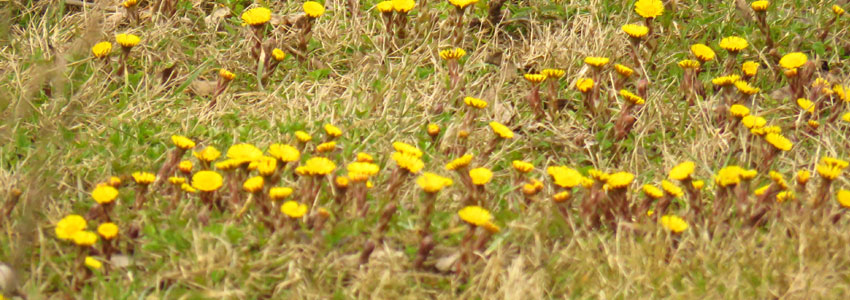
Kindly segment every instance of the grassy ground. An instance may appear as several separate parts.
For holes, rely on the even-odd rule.
[[[832,219],[842,212],[834,194],[849,184],[844,176],[831,182],[824,207],[809,205],[824,181],[814,169],[823,156],[848,159],[847,122],[832,116],[847,113],[845,101],[826,101],[814,115],[798,108],[778,60],[787,52],[804,52],[811,64],[804,97],[817,93],[810,83],[819,76],[836,85],[847,85],[848,16],[833,20],[832,4],[849,8],[844,1],[774,1],[766,13],[775,46],[772,53],[747,1],[668,1],[638,53],[642,66],[634,66],[623,24],[643,22],[631,1],[527,1],[506,3],[504,21],[495,29],[473,25],[487,17],[487,1],[467,8],[463,43],[454,43],[453,6],[444,0],[418,4],[410,13],[406,40],[387,35],[375,0],[359,1],[359,16],[349,15],[346,1],[325,1],[326,13],[314,21],[305,61],[290,53],[265,84],[259,84],[250,27],[241,25],[240,13],[247,7],[270,7],[273,17],[265,28],[268,45],[295,47],[298,35],[283,24],[302,15],[302,1],[178,1],[173,18],[151,12],[152,1],[139,2],[140,22],[130,22],[124,9],[114,0],[90,2],[11,0],[0,13],[0,214],[20,190],[20,201],[0,221],[1,294],[7,297],[109,299],[374,298],[378,299],[707,298],[840,298],[850,293],[849,218]],[[323,186],[308,217],[291,223],[305,224],[320,206],[334,211],[323,230],[270,230],[256,206],[237,216],[238,207],[209,211],[191,194],[173,210],[169,209],[170,192],[164,187],[152,189],[145,209],[132,209],[136,192],[130,174],[137,171],[157,172],[173,147],[170,136],[178,134],[223,151],[235,143],[252,143],[262,149],[273,143],[299,144],[292,133],[300,129],[314,135],[301,157],[304,163],[324,136],[326,122],[343,129],[335,151],[326,155],[336,162],[339,177],[358,152],[370,153],[381,168],[369,193],[371,209],[365,218],[333,204],[333,176],[322,178]],[[740,210],[718,225],[696,216],[684,196],[670,213],[684,217],[691,227],[674,235],[641,214],[619,221],[619,226],[590,227],[580,207],[594,192],[577,186],[570,201],[558,204],[550,200],[559,189],[545,172],[548,166],[567,165],[587,176],[590,169],[635,174],[625,200],[611,193],[604,197],[636,204],[645,199],[640,186],[666,180],[670,168],[688,159],[696,163],[695,179],[705,180],[703,211],[717,207],[715,173],[729,164],[758,169],[759,175],[738,185],[744,207],[761,207],[751,191],[772,182],[767,170],[780,172],[795,190],[794,175],[800,169],[813,173],[807,189],[797,191],[797,200],[772,205],[763,225],[752,226]],[[119,249],[130,263],[91,271],[79,265],[81,253],[73,243],[55,238],[54,225],[67,214],[85,214],[96,205],[89,192],[112,175],[124,180],[112,218],[120,228]],[[740,74],[743,60],[757,61],[762,65],[750,84],[762,90],[744,104],[794,143],[791,151],[772,151],[769,144],[729,118],[719,122],[715,110],[725,105],[710,79],[724,74],[728,53],[717,45],[722,38],[736,34],[750,43],[738,56],[733,73]],[[462,144],[476,155],[471,166],[491,168],[495,177],[486,187],[486,205],[501,230],[462,267],[466,272],[432,267],[458,257],[468,228],[456,215],[468,194],[459,175],[443,168]],[[439,193],[431,220],[436,246],[423,270],[412,267],[418,252],[423,194],[410,175],[396,191],[386,189],[397,168],[390,155],[396,140],[421,148],[425,169],[454,179],[454,184]],[[536,118],[526,98],[531,88],[522,75],[548,68],[564,69],[557,92],[567,105],[555,117]],[[624,139],[615,139],[615,122],[626,105],[611,87],[620,76],[610,67],[617,62],[637,69],[624,88],[635,93],[645,83],[645,104],[635,108],[636,123]],[[695,43],[707,43],[717,54],[716,61],[705,63],[697,79],[709,92],[689,105],[682,90],[684,71],[676,63],[695,57],[688,48]],[[130,51],[128,73],[116,76],[120,47],[115,43],[109,68],[92,56],[91,46],[125,32],[141,36],[141,43]],[[603,109],[594,115],[585,108],[575,82],[595,72],[583,62],[586,56],[606,56],[612,60],[596,78]],[[511,161],[524,159],[537,167],[527,177],[542,180],[546,186],[526,208]],[[373,234],[385,203],[399,204],[383,240],[366,264],[358,264],[360,251]],[[438,52],[453,47],[462,47],[468,54],[460,60],[463,87],[451,90],[447,65]],[[493,137],[489,121],[505,123],[517,136],[500,143],[490,155],[485,154]],[[210,109],[210,103],[220,67],[238,75]],[[468,127],[463,121],[471,110],[457,100],[468,95],[489,102]],[[294,187],[298,199],[306,192],[307,178],[291,176],[288,168],[281,185]],[[162,84],[162,71],[174,64],[176,77],[168,84]],[[442,128],[435,143],[424,129],[432,122]],[[460,130],[471,131],[466,141],[456,138]],[[559,205],[567,208],[569,218],[558,213]],[[813,130],[806,121],[817,120],[821,125]],[[105,262],[102,252],[89,254]]]

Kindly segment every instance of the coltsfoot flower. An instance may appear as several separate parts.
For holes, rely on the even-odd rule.
[[[271,144],[269,147],[268,152],[270,156],[283,162],[294,162],[300,160],[300,151],[294,147],[289,145],[283,144]]]
[[[617,172],[609,175],[606,183],[609,188],[618,189],[627,187],[633,180],[635,176],[631,173],[627,172],[621,172]]]
[[[620,64],[615,64],[614,67],[617,73],[624,77],[630,77],[634,72],[634,70],[624,65]]]
[[[323,5],[317,2],[313,1],[306,1],[303,5],[303,9],[306,15],[311,18],[317,18],[321,16],[325,11],[325,9]]]
[[[478,226],[482,226],[492,220],[492,216],[488,210],[483,208],[479,206],[467,206],[458,211],[458,216],[465,222],[471,225]]]
[[[293,189],[288,187],[274,187],[269,190],[269,198],[275,201],[279,201],[285,199],[290,196],[293,192]]]
[[[472,183],[476,185],[484,185],[490,182],[492,178],[493,174],[489,169],[485,168],[474,168],[469,171],[469,175],[472,180]]]
[[[667,230],[677,234],[683,232],[689,228],[689,224],[680,217],[673,215],[667,215],[661,217],[659,221],[662,226]]]
[[[547,174],[551,176],[555,184],[563,188],[570,189],[577,186],[581,184],[583,180],[583,176],[576,170],[568,167],[562,166],[551,166],[547,168]]]
[[[521,173],[527,173],[533,170],[535,166],[531,163],[519,160],[515,160],[511,162],[514,169]]]
[[[444,188],[452,185],[453,181],[450,179],[431,172],[425,172],[420,176],[416,180],[417,185],[427,193],[436,193],[440,191]]]
[[[87,228],[87,222],[82,216],[74,214],[66,216],[57,223],[55,229],[55,233],[57,237],[62,240],[71,240],[74,234]]]
[[[588,92],[593,88],[594,84],[594,83],[593,79],[589,78],[579,78],[576,82],[576,89],[583,93],[587,93]]]
[[[645,36],[649,33],[649,28],[646,26],[638,24],[626,24],[621,27],[622,31],[624,32],[631,37],[637,39],[641,38]]]
[[[137,35],[129,34],[122,33],[120,34],[116,34],[115,38],[117,43],[122,47],[128,49],[133,47],[139,44],[140,42],[140,37],[136,36]]]
[[[102,224],[98,226],[97,231],[100,236],[105,240],[111,240],[115,238],[118,234],[119,233],[119,229],[117,225],[111,222],[107,222]]]
[[[254,7],[256,8],[249,9],[243,12],[241,16],[242,20],[249,25],[256,26],[264,25],[266,23],[271,19],[271,12],[268,8],[262,7]]]
[[[750,109],[743,105],[739,104],[735,104],[730,107],[730,114],[735,117],[739,118],[743,118],[749,115],[750,111]]]
[[[303,217],[306,213],[308,209],[306,205],[291,200],[282,204],[280,209],[282,213],[283,213],[291,218],[295,219]]]
[[[148,185],[156,181],[156,177],[157,176],[152,173],[146,172],[135,172],[131,174],[131,175],[134,180],[137,184],[144,185]]]
[[[117,197],[119,193],[117,189],[109,185],[100,185],[95,188],[91,193],[91,197],[99,204],[108,204],[113,202]]]
[[[760,65],[758,62],[752,61],[745,61],[742,65],[742,72],[747,76],[751,77],[756,76]]]
[[[112,49],[112,44],[109,42],[99,42],[93,46],[91,50],[94,57],[98,58],[102,58],[108,56]]]
[[[664,3],[660,0],[638,0],[635,4],[635,12],[639,15],[644,18],[655,18],[662,15],[664,11]]]
[[[546,75],[540,74],[528,73],[530,74],[524,74],[524,78],[528,81],[533,84],[538,84],[542,82],[547,78]]]
[[[695,163],[692,161],[686,161],[681,163],[680,163],[671,169],[668,176],[669,179],[674,180],[682,181],[690,179],[695,170]]]
[[[565,70],[559,69],[544,69],[540,72],[548,78],[553,78],[558,79],[564,76],[565,74]]]
[[[754,11],[758,12],[762,12],[766,11],[770,3],[769,1],[759,0],[761,1],[755,1],[751,3],[751,7]]]
[[[690,47],[690,49],[693,55],[697,57],[700,61],[705,62],[713,60],[715,57],[715,52],[709,47],[703,44],[695,44]]]
[[[600,68],[606,65],[610,60],[609,58],[605,57],[586,57],[584,60],[585,64],[587,64],[593,67]]]
[[[410,11],[415,7],[415,3],[414,0],[392,0],[393,7],[395,11],[399,13],[406,14]]]
[[[470,97],[465,97],[464,99],[464,103],[468,106],[479,109],[486,108],[488,104],[487,102],[481,99]]]
[[[338,127],[331,124],[330,124],[325,123],[323,127],[327,135],[334,138],[340,137],[342,134],[342,130]]]
[[[779,62],[780,66],[788,70],[796,69],[803,66],[808,60],[807,56],[801,52],[793,52],[788,54],[787,54],[782,57]]]
[[[719,43],[719,46],[725,50],[730,51],[728,52],[736,53],[748,47],[748,42],[744,39],[740,37],[736,36],[724,37]]]
[[[656,199],[663,197],[664,193],[661,189],[655,186],[647,184],[642,185],[642,190],[645,195],[651,198]]]
[[[489,123],[489,125],[494,133],[495,134],[499,137],[505,139],[511,139],[515,136],[514,135],[513,131],[511,130],[506,126],[498,122],[493,121]]]
[[[646,101],[641,97],[626,90],[619,90],[619,95],[625,99],[627,101],[636,105],[643,105]]]
[[[191,186],[196,189],[205,192],[213,192],[217,190],[221,187],[223,183],[223,179],[221,175],[216,172],[212,171],[199,171],[193,175],[192,180]]]
[[[448,170],[455,170],[468,166],[473,158],[473,154],[466,154],[446,164],[445,169]]]
[[[453,49],[449,49],[441,50],[439,53],[440,57],[445,60],[456,60],[461,58],[465,56],[466,55],[466,51],[464,49],[460,48],[451,48]]]

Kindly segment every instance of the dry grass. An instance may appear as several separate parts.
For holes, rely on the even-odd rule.
[[[752,44],[741,56],[763,63],[754,85],[761,88],[754,110],[796,143],[791,151],[781,153],[768,165],[791,181],[799,168],[814,171],[810,194],[818,181],[813,167],[823,155],[847,159],[847,122],[822,123],[816,132],[807,131],[805,114],[781,92],[787,83],[774,62],[755,23],[733,4],[714,1],[668,1],[664,16],[655,21],[654,57],[644,57],[648,94],[632,132],[624,141],[614,141],[612,125],[624,101],[608,103],[605,117],[592,117],[581,110],[581,94],[573,88],[577,79],[590,74],[584,56],[607,56],[615,63],[632,64],[621,24],[641,22],[630,1],[529,1],[508,4],[507,20],[496,34],[473,27],[466,30],[463,92],[449,91],[446,66],[437,53],[452,45],[449,3],[432,1],[412,11],[408,40],[387,39],[373,1],[361,2],[361,17],[347,16],[345,1],[325,2],[327,12],[315,22],[307,64],[289,56],[261,89],[250,52],[249,27],[240,26],[239,11],[251,1],[182,1],[173,19],[150,14],[143,0],[140,25],[131,26],[115,0],[104,0],[81,6],[52,1],[11,1],[0,15],[0,195],[3,204],[14,186],[24,192],[11,217],[0,219],[0,260],[16,271],[18,282],[0,291],[6,297],[116,299],[232,299],[279,298],[470,299],[617,298],[838,299],[850,293],[850,234],[847,217],[834,224],[822,212],[779,207],[783,214],[754,229],[735,220],[720,232],[694,222],[683,235],[671,235],[652,222],[622,223],[619,229],[590,229],[577,218],[582,192],[572,199],[576,222],[566,222],[549,199],[556,189],[547,187],[530,208],[518,209],[511,160],[533,161],[537,167],[530,177],[548,181],[545,166],[566,165],[583,170],[629,171],[637,175],[629,195],[640,200],[639,185],[664,180],[671,167],[686,159],[697,162],[696,178],[707,180],[705,195],[713,199],[712,175],[725,165],[758,166],[764,158],[763,141],[743,148],[749,131],[716,125],[712,108],[719,101],[713,93],[689,107],[679,90],[683,73],[675,62],[690,57],[688,46],[703,41],[716,50],[719,58],[699,77],[704,83],[721,74],[725,52],[716,45],[721,37],[739,34]],[[175,212],[163,213],[169,200],[155,192],[149,209],[131,210],[132,188],[123,188],[115,219],[123,231],[138,227],[141,232],[129,265],[89,279],[78,291],[74,285],[76,248],[54,237],[53,224],[69,213],[85,214],[94,203],[88,195],[94,185],[113,175],[125,176],[139,170],[155,172],[170,148],[169,136],[178,133],[223,150],[236,142],[250,142],[262,148],[277,142],[295,144],[294,130],[306,130],[318,138],[325,122],[344,129],[335,158],[341,167],[359,151],[373,154],[383,171],[374,179],[373,210],[368,217],[334,216],[321,237],[306,229],[288,237],[262,227],[255,212],[238,219],[229,212],[211,214],[209,225],[200,224],[196,201],[183,201]],[[418,245],[420,191],[411,179],[402,186],[396,200],[400,205],[385,240],[365,266],[356,264],[360,249],[372,233],[388,192],[382,189],[395,165],[389,158],[394,140],[418,145],[425,153],[425,170],[450,175],[442,166],[455,157],[446,153],[454,144],[466,110],[454,106],[456,96],[484,98],[490,105],[480,115],[469,138],[476,152],[483,152],[492,135],[486,125],[491,119],[505,123],[518,135],[485,160],[479,157],[472,165],[490,167],[496,174],[488,189],[496,222],[503,229],[468,266],[471,276],[411,267]],[[768,14],[779,54],[802,50],[816,63],[829,62],[829,71],[819,69],[817,75],[837,84],[847,84],[847,17],[840,19],[825,43],[816,42],[815,32],[832,17],[829,1],[775,1]],[[456,177],[455,186],[439,194],[433,223],[437,246],[428,265],[456,255],[466,227],[455,215],[466,192]],[[559,94],[570,103],[557,121],[536,120],[525,99],[529,88],[521,74],[550,67],[565,69]],[[123,31],[141,35],[142,43],[132,50],[129,75],[110,78],[89,51],[92,45]],[[268,35],[284,45],[295,38],[279,23],[301,12],[301,2],[271,2],[274,17]],[[238,74],[213,110],[208,108],[210,95],[202,89],[215,82],[220,66]],[[439,146],[432,144],[424,129],[429,122],[439,124],[444,132]],[[177,75],[171,87],[162,86],[160,71],[175,63]],[[609,87],[618,76],[610,70],[599,83]],[[753,181],[753,189],[770,181],[765,171]],[[474,16],[486,17],[486,3],[478,3]],[[848,187],[847,179],[841,176],[832,187]],[[845,113],[845,102],[828,109]],[[304,182],[287,178],[287,184],[296,187]],[[839,212],[833,200],[826,211]]]

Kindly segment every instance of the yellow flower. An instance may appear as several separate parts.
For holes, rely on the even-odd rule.
[[[466,51],[464,49],[460,48],[451,48],[453,49],[449,49],[441,50],[439,53],[440,57],[445,60],[456,60],[461,58],[465,56],[466,55]]]
[[[374,160],[372,156],[368,154],[363,152],[359,152],[356,156],[356,161],[359,162],[363,162],[372,163]]]
[[[662,216],[659,220],[661,224],[665,229],[677,234],[683,232],[689,228],[689,224],[680,217],[673,215]]]
[[[333,151],[336,147],[336,143],[335,141],[332,141],[328,142],[322,143],[316,146],[316,151],[320,153],[328,152]]]
[[[281,61],[285,59],[286,55],[282,50],[278,48],[274,48],[272,51],[272,57],[277,61]]]
[[[833,86],[832,90],[839,98],[840,99],[845,101],[846,102],[850,102],[850,97],[847,97],[847,95],[843,86],[837,84]]]
[[[475,108],[481,109],[487,107],[488,103],[486,101],[479,99],[471,97],[465,97],[464,99],[464,103],[468,106]]]
[[[295,219],[303,217],[306,213],[308,209],[306,205],[290,200],[282,204],[280,209],[282,213],[283,213],[291,218]]]
[[[404,153],[404,154],[416,157],[417,158],[421,158],[423,154],[423,152],[414,146],[403,142],[394,142],[392,145],[394,149],[398,152]]]
[[[347,188],[349,184],[349,180],[347,177],[343,176],[338,176],[340,177],[336,177],[334,181],[337,188],[343,189]]]
[[[841,160],[830,157],[823,157],[820,162],[816,167],[818,174],[823,178],[830,181],[835,180],[839,176],[848,165],[846,161]]]
[[[695,44],[690,47],[690,49],[693,55],[697,57],[700,61],[705,62],[713,60],[715,57],[715,52],[709,47],[703,44]]]
[[[82,231],[87,228],[87,222],[82,216],[74,214],[66,216],[57,223],[55,229],[55,233],[57,237],[62,240],[71,240],[76,232]]]
[[[122,33],[120,34],[116,34],[115,38],[118,44],[125,48],[131,48],[139,44],[140,40],[141,39],[137,36],[132,34],[126,34]]]
[[[807,61],[807,56],[800,52],[793,52],[783,56],[780,60],[779,63],[782,67],[789,70],[792,69],[796,69],[803,66]]]
[[[755,1],[752,3],[751,4],[752,9],[757,12],[762,12],[766,11],[770,3],[769,1],[759,0],[761,1]]]
[[[366,181],[370,176],[374,176],[379,172],[380,168],[378,165],[372,163],[366,162],[352,162],[347,165],[348,174],[352,181],[359,182]]]
[[[712,84],[716,85],[717,86],[727,86],[732,85],[736,82],[740,80],[740,76],[736,75],[727,75],[729,76],[725,76],[717,77],[712,79]]]
[[[594,85],[594,83],[593,79],[589,78],[579,78],[576,82],[576,89],[583,93],[586,93],[592,89]]]
[[[219,158],[221,154],[219,150],[214,147],[210,146],[209,146],[198,152],[193,152],[193,155],[201,161],[209,163],[210,162],[214,161]]]
[[[692,181],[692,185],[694,189],[701,190],[703,189],[704,185],[704,181],[702,180],[694,180],[696,181]]]
[[[837,15],[839,16],[844,14],[845,12],[845,10],[839,6],[837,5],[833,5],[832,7],[832,11]]]
[[[395,161],[399,168],[404,169],[414,174],[418,173],[424,166],[424,162],[418,157],[407,153],[399,152],[394,152],[391,157]]]
[[[181,172],[186,173],[191,173],[191,172],[193,168],[193,163],[189,160],[183,160],[178,164],[178,168]]]
[[[583,176],[576,170],[568,167],[560,166],[551,166],[547,168],[547,174],[553,178],[555,184],[561,187],[569,189],[579,185],[583,180]]]
[[[776,198],[777,202],[782,203],[786,201],[796,200],[796,194],[792,191],[780,191],[776,196]]]
[[[289,145],[283,144],[273,144],[269,146],[268,151],[269,155],[283,162],[294,162],[300,160],[300,152],[294,147]]]
[[[90,231],[81,230],[76,232],[72,235],[72,239],[76,245],[86,247],[92,246],[96,243],[98,239],[98,235]]]
[[[135,172],[131,174],[131,175],[136,183],[142,185],[148,185],[152,183],[156,180],[156,175],[153,174],[148,172]]]
[[[814,129],[817,129],[820,125],[820,123],[816,120],[809,120],[808,119],[807,124]]]
[[[565,70],[559,69],[553,69],[549,68],[551,69],[544,69],[540,72],[548,78],[553,78],[557,79],[563,77],[565,74]]]
[[[458,216],[465,222],[471,225],[477,226],[481,226],[488,223],[492,220],[492,216],[488,210],[483,208],[479,206],[467,206],[458,211]]]
[[[622,31],[626,33],[628,35],[633,38],[641,38],[645,36],[649,33],[649,28],[646,26],[638,24],[626,24],[621,27]]]
[[[628,91],[623,89],[619,91],[619,95],[629,102],[634,104],[637,105],[643,105],[646,101],[641,97]]]
[[[403,14],[405,14],[412,10],[415,6],[415,4],[414,0],[392,0],[393,7],[396,12]]]
[[[262,191],[264,183],[264,178],[261,176],[257,176],[247,179],[243,184],[243,190],[250,193],[254,193],[260,191]]]
[[[755,190],[753,193],[756,196],[763,196],[771,186],[770,184],[767,184]]]
[[[261,176],[271,176],[275,173],[277,166],[277,161],[274,157],[264,156],[262,158],[253,162],[249,166],[249,170],[251,165],[255,167],[255,168]]]
[[[98,260],[93,257],[89,256],[85,256],[84,262],[85,266],[91,269],[95,270],[99,270],[102,268],[103,264]]]
[[[661,15],[664,11],[664,3],[660,0],[639,0],[635,2],[635,12],[639,14],[642,18],[655,18]]]
[[[420,176],[416,180],[417,185],[427,193],[436,193],[444,188],[453,184],[453,181],[450,179],[431,172],[425,172]]]
[[[97,231],[103,239],[107,240],[111,240],[117,236],[119,231],[119,229],[117,225],[113,223],[109,222],[102,224],[98,226]]]
[[[463,9],[468,6],[474,4],[478,2],[478,0],[449,0],[450,4],[454,5],[455,7],[459,9]]]
[[[226,154],[227,158],[231,159],[235,161],[239,164],[249,163],[259,159],[263,156],[263,152],[255,146],[251,144],[243,143],[233,145],[228,149]]]
[[[257,7],[244,11],[241,16],[242,20],[246,23],[253,26],[258,26],[262,25],[266,23],[270,20],[271,16],[271,12],[268,8],[262,7]]]
[[[673,167],[669,173],[668,178],[672,180],[677,180],[681,181],[685,180],[690,179],[695,169],[695,163],[692,161],[685,161]]]
[[[197,190],[190,185],[186,183],[185,183],[181,185],[181,190],[185,191],[184,192],[192,194],[197,193]]]
[[[431,123],[427,125],[427,129],[426,130],[429,136],[434,137],[435,137],[440,134],[440,129],[439,125],[432,123]]]
[[[138,0],[127,0],[123,2],[122,1],[122,6],[126,8],[130,8],[136,6],[138,2]]]
[[[181,185],[186,183],[186,178],[182,177],[174,176],[170,177],[168,179],[170,183],[176,186],[181,186]]]
[[[678,62],[678,64],[681,68],[686,69],[698,69],[700,66],[700,62],[695,60],[687,59]]]
[[[742,175],[746,170],[740,167],[736,166],[726,166],[720,170],[719,170],[715,178],[715,183],[722,187],[725,187],[739,184],[741,180]]]
[[[461,168],[463,168],[469,165],[474,155],[470,154],[466,154],[446,164],[445,169],[448,170],[457,170]]]
[[[509,129],[509,128],[502,124],[494,121],[493,121],[489,123],[489,124],[493,132],[498,136],[505,139],[511,139],[515,136],[514,135],[513,131]]]
[[[91,193],[92,198],[99,204],[108,204],[113,202],[117,197],[119,193],[117,189],[109,185],[100,185],[95,188]]]
[[[592,169],[588,170],[588,175],[595,180],[603,181],[607,181],[610,175],[611,174],[609,174],[605,172],[594,168],[595,169]]]
[[[758,69],[760,65],[758,62],[752,61],[745,61],[742,65],[742,72],[747,76],[752,77],[757,75]]]
[[[383,13],[391,13],[393,10],[393,5],[392,1],[381,1],[383,2],[379,2],[376,6],[377,10]]]
[[[459,130],[457,134],[457,137],[463,139],[467,138],[469,134],[470,133],[466,130]]]
[[[719,46],[724,49],[732,53],[736,53],[748,47],[748,42],[744,39],[740,37],[736,36],[724,37],[719,43]]]
[[[814,113],[814,110],[815,106],[813,102],[807,99],[803,98],[798,98],[796,101],[799,107],[806,111],[810,113]]]
[[[322,157],[313,157],[308,159],[303,166],[298,168],[303,168],[304,173],[308,175],[318,176],[322,176],[332,173],[336,168],[336,164],[328,158]]]
[[[117,188],[121,185],[122,181],[119,177],[113,176],[111,177],[110,177],[107,183],[109,185],[113,187]]]
[[[850,122],[850,112],[846,113],[842,115],[842,120],[846,122]]]
[[[618,189],[627,187],[633,181],[634,177],[633,173],[625,172],[617,172],[612,174],[608,177],[607,184],[610,188]]]
[[[585,63],[593,67],[597,67],[598,68],[602,67],[607,64],[610,60],[609,58],[605,57],[586,57],[584,60]]]
[[[663,180],[661,184],[663,190],[668,194],[675,197],[680,197],[684,195],[684,193],[682,189],[678,186],[666,180]]]
[[[341,129],[331,124],[324,124],[324,129],[327,135],[333,138],[336,138],[342,135],[342,133]]]
[[[772,133],[765,135],[765,140],[777,149],[783,151],[788,151],[793,147],[793,143],[785,137],[780,134]]]
[[[643,184],[642,189],[643,193],[647,196],[654,199],[658,199],[662,197],[664,195],[662,190],[655,186],[647,184]]]
[[[749,129],[758,128],[764,127],[766,125],[766,121],[767,120],[762,117],[758,116],[749,115],[742,118],[742,124]]]
[[[313,1],[306,1],[303,5],[303,9],[306,15],[311,18],[317,18],[321,16],[325,11],[325,9],[323,5],[317,2]]]
[[[530,73],[528,74],[524,74],[524,78],[528,81],[533,84],[538,84],[543,81],[547,78],[547,76],[543,74],[536,74]]]
[[[303,131],[297,131],[294,133],[298,141],[303,142],[301,143],[306,143],[312,140],[312,139],[311,135]]]
[[[744,180],[750,180],[754,178],[758,174],[757,170],[753,169],[747,170],[745,170],[741,169],[743,170],[738,174],[740,174],[740,178]]]
[[[514,169],[521,173],[527,173],[533,170],[534,168],[534,164],[519,160],[515,160],[511,162]]]
[[[615,64],[614,67],[617,73],[624,77],[630,77],[634,72],[634,70],[624,65],[620,64]]]
[[[226,81],[228,81],[232,80],[236,78],[236,75],[233,73],[223,68],[219,70],[219,76]]]
[[[493,174],[489,169],[485,168],[474,168],[469,171],[469,176],[471,177],[473,185],[484,185],[490,182],[492,178]]]
[[[846,208],[850,208],[850,191],[842,189],[838,191],[836,195],[836,199],[842,207]]]
[[[539,182],[541,181],[535,179],[531,179],[530,182],[523,185],[522,190],[523,193],[528,196],[532,196],[536,194],[542,190],[543,186],[542,182]]]
[[[799,170],[796,174],[796,179],[797,183],[801,185],[805,185],[811,177],[811,173],[807,170]]]
[[[93,55],[97,58],[101,58],[106,57],[110,53],[112,48],[112,44],[109,42],[101,42],[94,45],[91,50]]]
[[[570,192],[566,191],[562,191],[562,192],[557,193],[552,196],[553,197],[553,201],[557,203],[561,203],[566,201],[570,199],[572,197],[571,196]]]
[[[192,180],[192,187],[201,191],[208,192],[212,192],[218,190],[222,186],[223,180],[222,176],[216,172],[212,171],[199,171],[193,175]]]
[[[746,81],[740,80],[735,82],[735,86],[740,93],[746,95],[752,95],[759,92],[761,90],[758,88],[753,87]]]
[[[750,112],[749,108],[743,105],[739,104],[735,104],[730,107],[730,114],[735,117],[742,118],[748,116]]]
[[[293,189],[288,187],[274,187],[269,190],[269,197],[273,200],[277,201],[282,200],[288,197],[293,193]]]

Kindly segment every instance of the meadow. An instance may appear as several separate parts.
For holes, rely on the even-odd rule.
[[[842,299],[850,293],[850,183],[844,173],[850,158],[846,136],[850,127],[848,1],[580,0],[313,1],[177,0],[1,0],[0,27],[0,299],[805,299]]]

